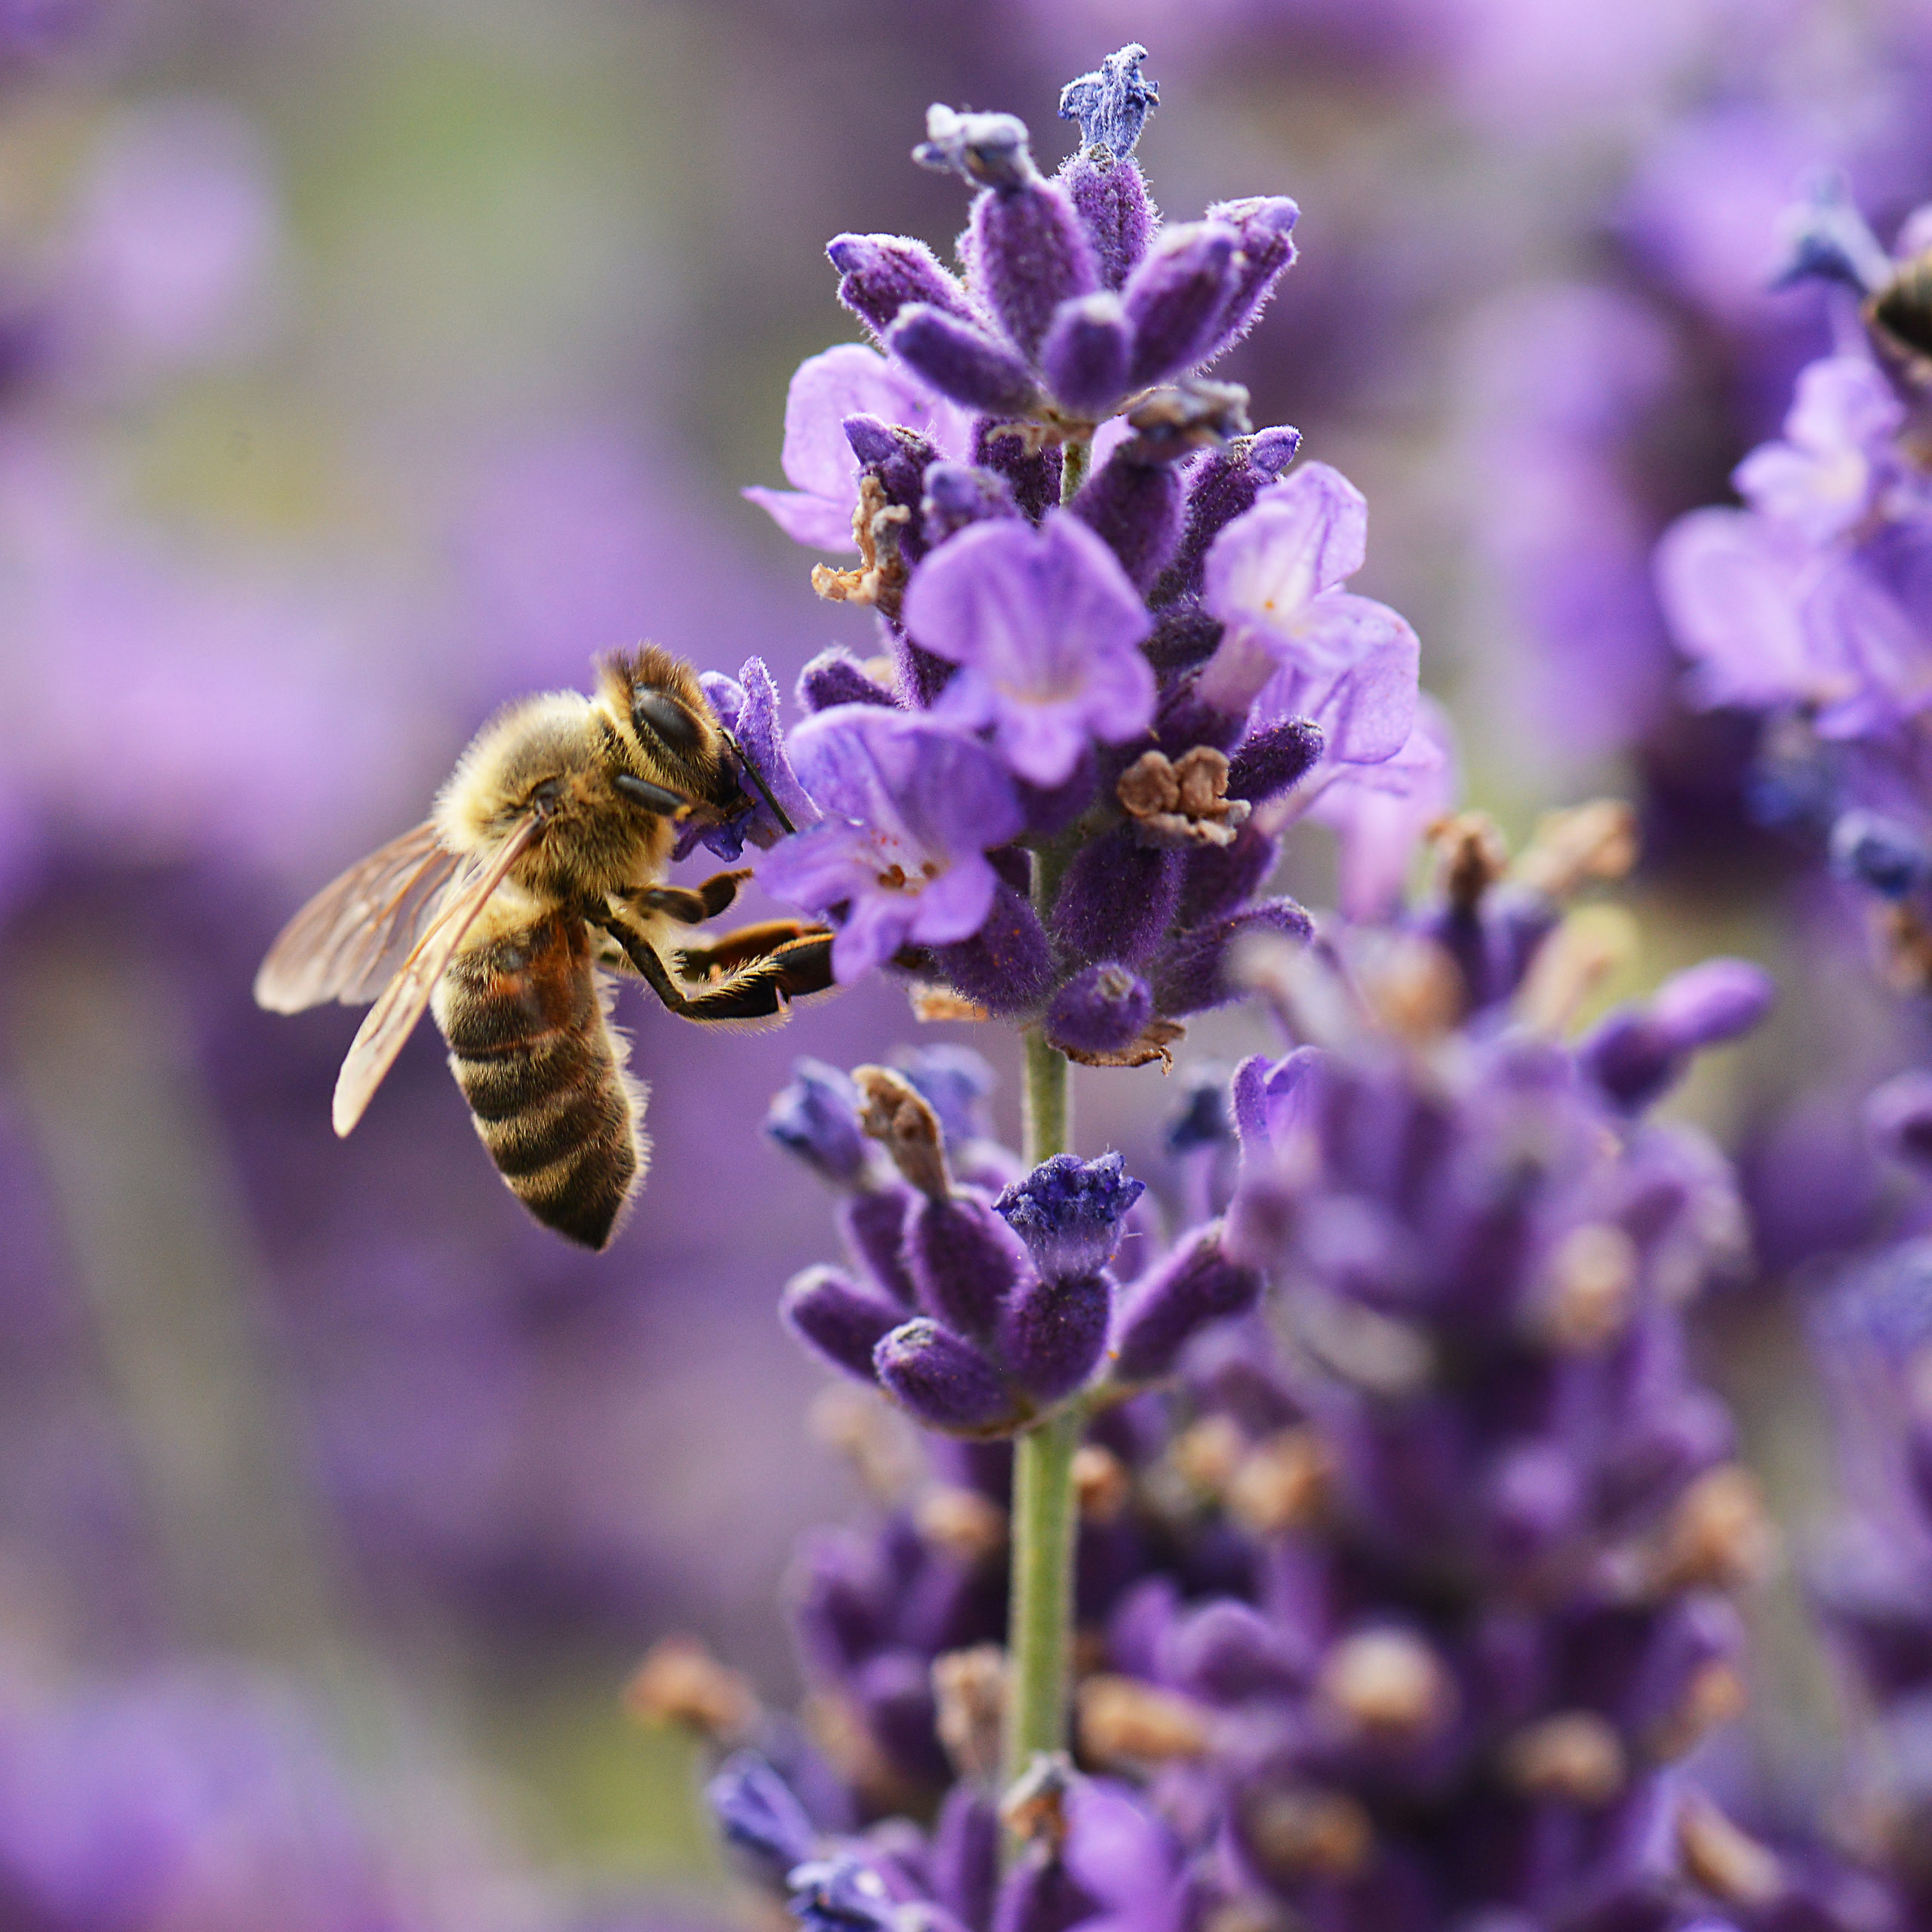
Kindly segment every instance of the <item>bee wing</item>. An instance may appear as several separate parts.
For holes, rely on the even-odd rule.
[[[420,1016],[463,939],[515,863],[536,838],[543,821],[533,817],[525,820],[479,871],[467,875],[449,889],[427,928],[364,1019],[338,1075],[331,1118],[337,1136],[346,1136],[355,1125]]]
[[[432,823],[426,822],[349,868],[305,905],[278,936],[257,973],[254,995],[261,1007],[283,1014],[300,1011],[332,999],[355,1004],[374,998],[432,924],[462,866],[462,859],[441,841]]]

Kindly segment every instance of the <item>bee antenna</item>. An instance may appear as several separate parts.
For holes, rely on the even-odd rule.
[[[746,758],[734,736],[727,729],[722,733],[745,774],[748,775],[765,804],[770,808],[786,835],[795,834],[796,827],[777,800],[764,778],[750,760]]]

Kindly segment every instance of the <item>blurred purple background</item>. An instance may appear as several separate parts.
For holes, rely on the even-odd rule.
[[[1795,895],[1826,891],[1739,809],[1749,723],[1687,713],[1650,584],[1653,541],[1779,420],[1793,371],[1828,340],[1821,297],[1764,292],[1780,210],[1816,168],[1842,167],[1882,235],[1932,189],[1932,17],[1917,0],[1642,0],[1592,13],[1558,0],[1100,0],[938,8],[901,0],[361,0],[321,9],[223,0],[0,0],[0,1925],[88,1928],[297,1927],[618,1925],[721,1908],[680,1744],[624,1726],[614,1688],[648,1644],[689,1627],[782,1696],[793,1683],[778,1583],[795,1536],[857,1494],[804,1416],[821,1381],[776,1325],[777,1284],[824,1247],[823,1198],[762,1137],[763,1106],[795,1055],[875,1059],[916,1031],[900,994],[872,983],[764,1035],[712,1037],[623,995],[657,1153],[641,1211],[608,1256],[583,1258],[528,1223],[488,1167],[426,1026],[349,1143],[330,1134],[327,1097],[354,1015],[263,1016],[248,996],[259,955],[291,909],[342,865],[416,820],[469,734],[506,698],[586,678],[592,653],[651,636],[711,669],[764,655],[783,686],[828,641],[871,648],[862,617],[812,597],[810,563],[738,490],[775,483],[786,377],[801,356],[854,337],[821,247],[838,229],[900,229],[948,244],[961,198],[906,158],[931,100],[1017,110],[1057,158],[1060,83],[1131,37],[1164,92],[1140,154],[1164,205],[1284,191],[1301,202],[1303,260],[1227,373],[1366,489],[1374,513],[1364,589],[1404,609],[1461,734],[1469,795],[1519,829],[1549,802],[1621,790],[1651,820],[1639,979],[1721,946],[1770,959],[1793,986],[1830,986],[1682,1102],[1749,1150],[1778,1266],[1857,1234],[1857,1174],[1816,1215],[1781,1176],[1856,1166],[1856,1097],[1906,1050],[1881,998],[1789,916]],[[1181,1095],[1152,1072],[1082,1076],[1082,1140],[1159,1177],[1158,1129]],[[1190,1058],[1232,1060],[1254,1023],[1234,1017],[1198,1029]],[[1330,863],[1312,834],[1295,884],[1323,899]]]

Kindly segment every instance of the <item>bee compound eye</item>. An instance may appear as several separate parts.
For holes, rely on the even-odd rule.
[[[632,721],[641,736],[654,737],[676,752],[688,755],[700,749],[704,737],[700,723],[684,705],[667,694],[654,688],[645,688],[635,692],[632,708]]]

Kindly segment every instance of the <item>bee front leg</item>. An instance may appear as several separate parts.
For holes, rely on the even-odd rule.
[[[682,924],[696,924],[718,915],[734,903],[741,884],[752,875],[748,868],[714,875],[695,888],[657,887],[621,895],[625,903],[643,915],[660,914]]]
[[[774,941],[731,969],[715,984],[694,994],[678,986],[663,960],[642,934],[632,929],[617,916],[595,921],[617,942],[630,961],[669,1012],[697,1022],[718,1022],[771,1018],[782,1014],[795,995],[824,989],[830,985],[830,931],[785,921],[769,922],[770,926],[785,928],[786,937],[767,934]],[[731,935],[720,946],[728,947]]]

